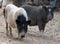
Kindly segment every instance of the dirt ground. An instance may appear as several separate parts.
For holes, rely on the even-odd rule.
[[[60,44],[60,12],[55,12],[54,14],[54,18],[48,23],[47,24],[45,30],[45,37],[44,38],[40,37],[40,33],[38,27],[36,26],[28,26],[28,31],[25,38],[22,40],[18,40],[10,38],[6,36],[5,23],[4,16],[2,14],[2,10],[0,8],[0,44]],[[13,34],[16,39],[17,35],[17,30],[15,29],[14,28],[13,33]]]

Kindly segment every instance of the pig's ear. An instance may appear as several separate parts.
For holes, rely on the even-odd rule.
[[[48,6],[43,6],[43,7],[47,12],[48,10]]]

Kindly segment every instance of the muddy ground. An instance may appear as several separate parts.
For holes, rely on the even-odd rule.
[[[54,18],[48,23],[47,24],[45,30],[45,37],[44,38],[40,37],[40,33],[38,27],[36,26],[28,26],[28,28],[29,28],[25,38],[22,40],[13,39],[6,36],[5,23],[4,17],[2,13],[2,10],[0,8],[0,44],[60,44],[60,12],[55,12],[54,14]],[[13,29],[13,34],[15,39],[17,36],[17,30],[15,29]]]

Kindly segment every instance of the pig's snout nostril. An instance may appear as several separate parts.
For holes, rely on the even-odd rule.
[[[26,36],[22,35],[21,38],[24,38]]]
[[[0,8],[2,8],[1,5]]]
[[[0,7],[1,8],[2,8],[1,4]]]

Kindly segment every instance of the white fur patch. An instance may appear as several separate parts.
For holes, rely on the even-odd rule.
[[[44,37],[42,36],[44,36],[44,31],[42,29],[40,32],[40,36]]]
[[[1,3],[2,0],[0,0]]]
[[[20,6],[17,10],[16,8],[15,14],[14,12],[15,18],[16,20],[19,15],[23,15],[26,19],[27,22],[28,20],[27,12],[21,7]],[[15,15],[17,11],[19,12],[17,13],[19,14]]]
[[[26,19],[27,22],[28,20],[28,18],[27,13],[24,8],[20,7],[20,10],[22,14]]]
[[[0,0],[0,6],[2,6],[2,1],[4,0]]]
[[[16,6],[12,4],[8,4],[5,9],[7,10],[6,16],[7,16],[6,22],[7,21],[8,21],[12,27],[16,27],[16,22],[15,21],[19,15],[23,15],[26,19],[26,21],[28,21],[28,17],[26,11],[21,7],[16,7]]]
[[[18,8],[17,6],[16,8],[16,6],[12,4],[8,4],[5,9],[6,10],[6,14],[5,14],[7,17],[6,21],[8,22],[10,26],[15,28],[16,26],[15,19],[16,21],[15,17],[15,13]]]
[[[51,9],[48,10],[51,11]]]

